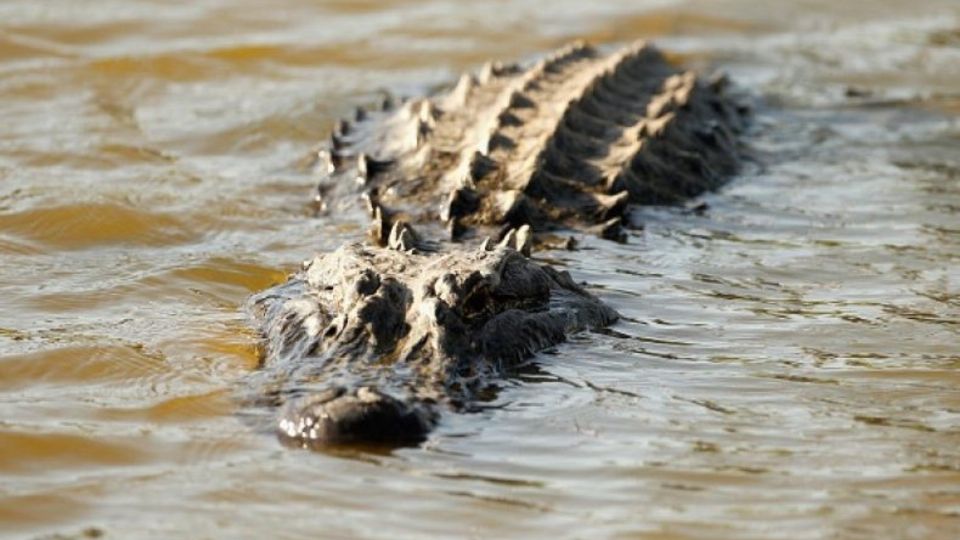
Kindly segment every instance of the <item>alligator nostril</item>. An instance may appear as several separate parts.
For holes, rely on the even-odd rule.
[[[409,403],[390,396],[375,388],[365,387],[348,392],[341,387],[289,404],[279,420],[277,433],[284,441],[301,447],[320,448],[332,445],[366,443],[396,445],[421,442],[434,424],[436,415],[427,402]]]

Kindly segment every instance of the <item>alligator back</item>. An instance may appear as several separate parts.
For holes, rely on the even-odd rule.
[[[408,222],[442,222],[454,240],[476,226],[532,227],[535,231],[606,223],[614,233],[627,204],[672,204],[719,186],[736,169],[738,154],[734,135],[742,126],[741,110],[724,96],[726,81],[721,77],[704,84],[693,72],[675,69],[654,46],[640,42],[606,55],[591,47],[577,42],[527,67],[488,62],[477,74],[464,74],[449,91],[399,104],[385,99],[381,110],[358,109],[353,120],[340,120],[320,156],[321,169],[330,174],[320,185],[321,199],[347,186],[366,192],[380,242],[386,243],[394,215]]]

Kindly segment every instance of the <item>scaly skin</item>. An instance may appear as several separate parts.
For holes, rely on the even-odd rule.
[[[283,435],[310,443],[420,440],[433,425],[435,404],[444,403],[462,408],[479,391],[537,351],[563,341],[567,334],[606,326],[617,320],[617,313],[575,284],[567,273],[534,263],[516,250],[505,246],[428,255],[351,244],[328,254],[319,255],[285,285],[261,295],[255,303],[266,334],[271,367],[301,385],[317,380],[332,390],[288,405],[280,426]]]
[[[658,50],[641,42],[606,56],[583,44],[573,44],[526,69],[489,63],[478,76],[464,75],[452,90],[433,97],[409,100],[395,109],[386,101],[386,111],[357,110],[357,121],[340,121],[321,155],[321,168],[331,172],[320,186],[320,198],[326,201],[353,190],[366,192],[379,236],[374,239],[383,243],[395,217],[411,223],[444,223],[453,239],[460,239],[474,227],[519,227],[528,223],[535,231],[605,224],[610,236],[619,237],[619,222],[627,204],[674,204],[718,186],[736,169],[739,160],[735,137],[743,122],[737,106],[724,96],[724,78],[703,85],[693,72],[680,72],[668,65]]]
[[[569,334],[604,327],[617,320],[617,313],[572,281],[568,274],[527,259],[540,232],[561,228],[592,229],[607,238],[621,239],[621,223],[628,204],[672,204],[719,186],[738,166],[736,134],[742,127],[742,110],[725,97],[722,79],[703,85],[692,72],[677,72],[651,46],[640,43],[606,56],[585,45],[574,44],[529,67],[489,64],[477,75],[464,75],[450,91],[395,106],[388,101],[380,111],[358,110],[355,121],[340,121],[327,146],[318,151],[318,166],[325,175],[317,197],[322,206],[354,200],[359,192],[372,218],[372,246],[349,245],[315,258],[285,284],[258,295],[251,305],[265,337],[265,368],[277,373],[285,403],[279,424],[280,436],[296,445],[316,447],[337,443],[418,442],[436,425],[440,408],[466,409],[479,394],[536,352],[564,341]],[[499,237],[499,246],[476,245],[477,231]],[[419,230],[447,229],[442,238],[425,238]]]

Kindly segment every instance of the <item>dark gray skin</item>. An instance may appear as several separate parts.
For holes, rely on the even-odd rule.
[[[568,274],[534,262],[509,246],[452,251],[441,256],[350,244],[328,254],[319,255],[285,285],[260,295],[255,302],[258,317],[263,321],[271,367],[301,385],[316,381],[328,386],[324,391],[287,404],[279,426],[282,435],[310,446],[328,443],[421,441],[435,423],[437,404],[463,408],[481,391],[536,352],[563,341],[567,334],[606,326],[617,320],[617,313],[575,284]]]
[[[605,56],[584,45],[574,44],[527,68],[489,64],[476,76],[466,75],[448,92],[375,111],[359,110],[354,121],[339,123],[328,144],[319,149],[317,165],[323,176],[317,201],[321,209],[363,201],[372,219],[369,245],[352,244],[314,258],[284,284],[257,295],[250,305],[265,338],[264,369],[271,375],[282,410],[277,431],[289,444],[315,448],[344,443],[403,444],[421,442],[436,424],[442,409],[469,410],[478,397],[539,351],[563,342],[570,334],[608,326],[618,319],[617,313],[573,281],[568,274],[528,258],[550,230],[573,228],[620,240],[627,205],[676,203],[720,185],[738,167],[737,135],[746,112],[726,96],[723,79],[702,84],[694,74],[677,72],[653,47],[640,43]],[[499,238],[497,246],[477,240],[484,235]]]

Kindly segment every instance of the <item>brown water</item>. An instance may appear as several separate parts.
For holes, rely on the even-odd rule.
[[[293,1],[4,0],[0,13],[0,537],[214,538],[944,538],[960,538],[960,7],[955,1],[681,1],[587,2],[570,0],[466,3],[449,0]],[[643,209],[633,217],[647,225],[623,246],[583,237],[584,251],[542,254],[583,279],[627,317],[610,332],[580,336],[541,359],[540,370],[505,383],[495,410],[448,417],[424,446],[385,455],[330,455],[288,450],[244,422],[232,396],[258,359],[241,305],[250,294],[276,282],[311,253],[357,237],[361,216],[311,219],[309,205],[314,178],[297,166],[337,117],[389,89],[408,94],[426,91],[487,58],[529,58],[578,36],[606,44],[652,36],[682,62],[725,69],[759,100],[751,143],[756,159],[728,188],[704,198],[711,208],[702,216],[679,209]]]

